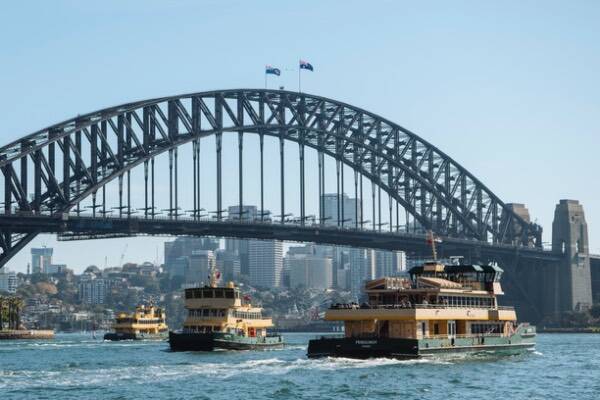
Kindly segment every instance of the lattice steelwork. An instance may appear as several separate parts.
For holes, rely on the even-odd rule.
[[[132,215],[131,201],[122,194],[130,195],[130,170],[143,163],[145,189],[143,218],[153,218],[158,211],[154,199],[154,158],[167,151],[169,158],[169,216],[178,218],[178,191],[177,148],[191,142],[194,154],[192,165],[194,188],[192,216],[200,218],[200,188],[199,139],[214,135],[216,139],[216,190],[217,218],[221,220],[223,211],[221,139],[224,132],[238,132],[241,177],[244,133],[256,133],[260,136],[261,194],[260,215],[264,215],[263,142],[265,135],[279,138],[281,166],[281,215],[285,217],[284,142],[298,142],[300,166],[300,224],[306,221],[304,181],[304,148],[309,147],[318,151],[319,185],[319,222],[324,222],[324,156],[334,157],[338,163],[343,163],[354,171],[355,194],[364,177],[373,182],[373,200],[377,191],[386,193],[395,201],[397,219],[400,206],[421,228],[433,230],[439,235],[521,246],[541,246],[541,227],[523,220],[469,172],[437,148],[406,129],[374,114],[341,102],[307,94],[272,90],[241,89],[197,93],[135,102],[83,115],[41,130],[0,148],[1,185],[4,189],[4,213],[48,214],[76,210],[84,198],[92,197],[91,213],[108,214],[104,188],[107,183],[116,179],[119,186],[119,215]],[[0,267],[38,233],[15,233],[5,229],[0,238]],[[356,209],[355,228],[363,228],[362,214]],[[373,227],[381,230],[381,204],[379,204],[379,228],[375,222],[377,217],[373,210]],[[243,179],[239,179],[239,204],[243,204]]]

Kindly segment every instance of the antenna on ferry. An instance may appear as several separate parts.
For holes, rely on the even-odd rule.
[[[435,245],[436,242],[441,242],[441,239],[435,237],[432,230],[428,230],[427,237],[427,243],[431,246],[433,259],[434,262],[437,262],[437,253]]]

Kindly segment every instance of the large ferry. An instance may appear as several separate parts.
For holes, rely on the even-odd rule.
[[[181,331],[169,331],[169,338],[170,346],[173,351],[211,351],[217,349],[244,350],[251,349],[263,349],[283,346],[284,341],[280,335],[267,333],[267,329],[273,326],[272,319],[263,317],[261,308],[252,306],[248,298],[243,296],[238,288],[231,281],[224,287],[218,287],[219,272],[212,270],[210,280],[210,285],[185,289],[185,304],[188,314]]]
[[[410,278],[388,277],[367,282],[364,289],[369,301],[362,304],[334,304],[325,312],[325,321],[343,321],[345,329],[344,337],[322,337],[309,342],[308,357],[334,357],[367,358],[373,357],[416,358],[442,353],[459,352],[497,351],[516,352],[535,347],[536,328],[526,323],[518,323],[514,308],[498,306],[497,296],[502,295],[500,280],[503,271],[497,265],[446,265],[433,261],[409,270]]]
[[[103,340],[109,340],[113,341],[124,340],[157,339],[165,339],[168,334],[168,327],[166,323],[166,315],[163,309],[159,307],[152,306],[138,305],[134,312],[130,314],[123,312],[118,314],[113,325],[113,332],[106,333]]]

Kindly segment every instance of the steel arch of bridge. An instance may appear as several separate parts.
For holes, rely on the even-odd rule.
[[[0,148],[0,162],[4,191],[4,214],[22,212],[38,214],[69,211],[91,194],[95,211],[98,191],[111,181],[118,178],[121,188],[124,173],[143,163],[146,186],[144,216],[152,217],[155,212],[147,191],[148,170],[157,155],[168,151],[172,161],[172,152],[182,145],[193,142],[194,164],[199,153],[199,138],[216,136],[217,168],[217,202],[218,218],[222,218],[221,159],[221,138],[224,132],[238,132],[241,150],[243,132],[260,135],[261,151],[261,171],[263,140],[265,135],[279,138],[282,161],[284,141],[298,142],[300,153],[302,198],[300,202],[301,222],[305,219],[304,192],[304,147],[316,149],[318,153],[320,182],[323,174],[323,156],[328,155],[354,169],[356,186],[357,176],[365,176],[402,206],[423,228],[433,230],[439,235],[521,246],[541,246],[541,227],[526,221],[514,212],[466,169],[431,144],[404,128],[365,110],[332,99],[296,92],[255,89],[239,89],[196,93],[134,102],[86,114],[43,129]],[[4,229],[0,238],[0,267],[38,233],[15,233]],[[194,189],[194,216],[199,209],[199,183]],[[29,169],[32,164],[33,190],[29,190]],[[322,196],[319,206],[319,219],[323,221]],[[323,195],[324,183],[319,182],[319,192]],[[282,189],[281,208],[284,215],[284,202]],[[199,173],[199,165],[194,165],[194,174]],[[240,205],[243,191],[240,184]]]

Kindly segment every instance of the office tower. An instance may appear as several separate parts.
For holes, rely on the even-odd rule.
[[[279,241],[267,241],[253,240],[249,242],[249,272],[250,282],[253,286],[270,288],[271,287],[280,287],[282,282],[283,262],[283,244]]]
[[[289,270],[290,284],[290,288],[329,289],[332,285],[332,279],[333,271],[331,258],[322,257],[308,254],[295,254],[286,257]]]
[[[186,284],[208,284],[210,271],[215,265],[215,259],[213,251],[209,250],[194,250],[189,258],[189,263],[185,275]]]
[[[31,266],[32,264],[32,273],[46,273],[46,267],[52,264],[52,260],[53,248],[42,247],[44,248],[31,248],[32,261]]]

